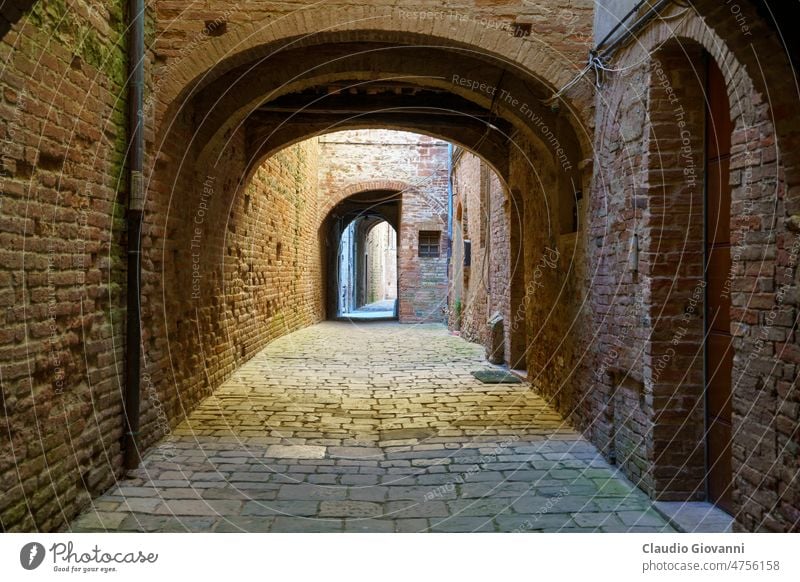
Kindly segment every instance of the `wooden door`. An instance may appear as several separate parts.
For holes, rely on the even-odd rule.
[[[709,500],[728,512],[732,512],[731,501],[732,469],[731,458],[731,374],[733,362],[730,328],[730,290],[729,281],[731,264],[730,221],[730,197],[729,169],[732,129],[727,92],[724,79],[717,65],[709,58],[707,81],[706,148],[706,344],[706,367],[707,489]]]

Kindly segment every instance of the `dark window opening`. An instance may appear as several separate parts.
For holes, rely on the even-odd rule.
[[[487,236],[490,226],[489,216],[491,211],[489,198],[490,194],[489,173],[489,168],[485,163],[481,162],[480,167],[480,180],[479,184],[480,194],[480,211],[481,215],[480,224],[480,235],[479,240],[480,248],[486,248]]]
[[[419,231],[419,257],[436,258],[440,257],[440,245],[441,231]]]

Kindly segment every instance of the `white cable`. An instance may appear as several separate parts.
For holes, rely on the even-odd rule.
[[[551,103],[562,96],[565,92],[573,86],[587,73],[592,69],[591,65],[588,65],[583,69],[571,80],[558,91],[551,96],[550,98],[543,100],[543,103],[547,104]]]
[[[609,67],[602,57],[590,53],[589,62],[586,67],[579,72],[575,77],[549,98],[542,102],[546,104],[550,104],[562,96],[568,90],[572,87],[590,70],[594,70],[595,74],[595,85],[597,89],[601,88],[601,76],[600,71],[617,73],[624,72],[632,67],[617,68]],[[673,20],[684,16],[693,9],[687,6],[683,11],[673,15],[664,17],[659,17],[661,21]]]

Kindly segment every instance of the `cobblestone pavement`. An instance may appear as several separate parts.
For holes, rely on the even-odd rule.
[[[569,532],[672,531],[642,492],[633,487],[602,459],[595,448],[568,425],[526,384],[482,385],[469,372],[487,368],[482,348],[449,334],[441,325],[360,324],[327,322],[296,332],[273,342],[205,400],[171,436],[147,454],[141,467],[93,503],[93,507],[73,522],[72,531],[387,532],[557,531]]]

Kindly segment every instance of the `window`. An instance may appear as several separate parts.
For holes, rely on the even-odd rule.
[[[441,231],[419,231],[419,257],[427,257],[438,258],[440,255],[440,239]]]

